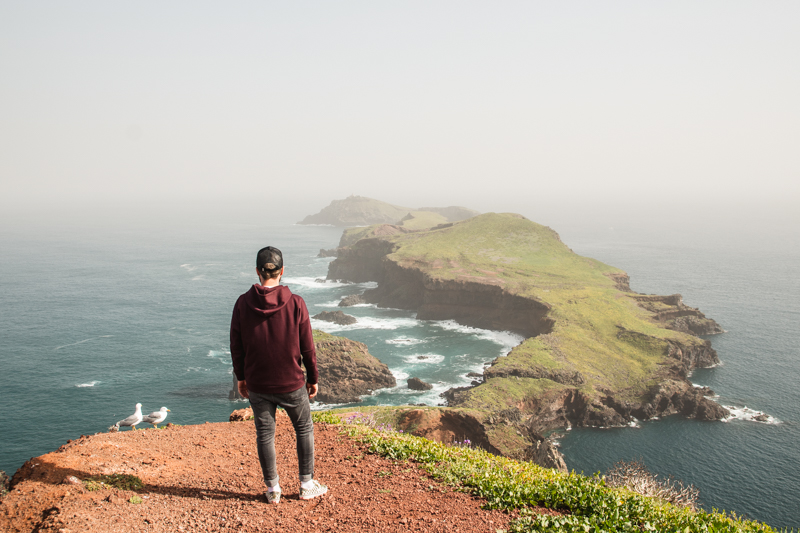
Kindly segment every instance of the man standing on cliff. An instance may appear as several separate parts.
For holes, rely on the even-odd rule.
[[[303,299],[279,283],[284,272],[282,253],[276,248],[269,246],[258,251],[256,269],[260,282],[238,298],[233,311],[230,335],[230,347],[234,373],[238,380],[238,388],[241,395],[249,399],[254,413],[259,461],[268,490],[266,496],[269,503],[279,503],[281,492],[277,470],[274,441],[276,407],[280,406],[287,412],[295,429],[300,481],[300,499],[311,499],[326,493],[328,488],[314,479],[314,431],[309,402],[318,392],[316,356],[308,310]],[[304,378],[301,362],[307,371]]]

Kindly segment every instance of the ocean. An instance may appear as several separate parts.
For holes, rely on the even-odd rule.
[[[200,224],[6,225],[0,229],[0,358],[3,370],[0,374],[0,468],[11,474],[28,458],[52,451],[69,439],[102,431],[131,413],[139,401],[147,413],[166,405],[171,410],[167,422],[189,424],[224,420],[245,402],[227,400],[232,381],[227,331],[233,302],[255,281],[254,254],[267,243],[283,249],[286,267],[285,284],[304,297],[312,314],[333,309],[341,298],[375,285],[325,282],[329,258],[316,258],[319,249],[335,247],[342,230],[319,226],[237,224],[222,220]],[[557,435],[569,468],[588,473],[603,471],[619,460],[641,459],[658,476],[673,476],[698,487],[703,507],[731,510],[777,527],[800,526],[800,427],[798,423],[800,364],[797,324],[800,317],[800,284],[796,276],[800,253],[797,227],[783,227],[764,232],[747,230],[733,218],[703,226],[585,223],[576,221],[551,224],[574,251],[628,271],[634,291],[663,294],[682,293],[685,301],[718,321],[727,332],[710,338],[723,363],[716,368],[694,371],[692,382],[713,388],[720,403],[733,409],[737,417],[725,422],[700,422],[671,417],[623,429],[577,429]],[[469,376],[522,340],[516,335],[461,326],[451,321],[418,321],[413,312],[363,305],[346,309],[359,323],[347,327],[313,320],[314,327],[366,343],[371,353],[389,365],[399,384],[364,399],[364,405],[439,404],[444,389],[469,384]],[[435,385],[431,391],[410,391],[405,384],[407,377],[418,377]],[[770,416],[765,423],[751,419],[759,412]]]

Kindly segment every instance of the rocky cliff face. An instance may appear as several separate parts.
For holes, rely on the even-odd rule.
[[[364,344],[348,339],[314,331],[315,344],[317,349],[317,362],[319,374],[319,392],[316,400],[322,403],[335,404],[361,402],[361,396],[369,394],[376,389],[396,386],[396,380],[386,365],[370,354]]]
[[[525,298],[508,293],[500,286],[485,282],[432,279],[417,268],[402,266],[385,257],[393,251],[393,245],[377,238],[359,241],[359,246],[341,249],[338,258],[329,265],[328,279],[356,282],[377,281],[379,287],[365,291],[363,295],[364,301],[386,307],[417,310],[417,318],[424,320],[454,320],[463,325],[488,329],[510,331],[529,337],[549,332],[554,322],[547,315],[550,309],[548,305],[531,298]]]

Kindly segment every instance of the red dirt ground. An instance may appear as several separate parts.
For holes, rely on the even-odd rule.
[[[330,487],[327,495],[308,501],[299,500],[294,434],[285,413],[278,417],[276,444],[283,496],[280,505],[268,505],[263,494],[265,488],[257,458],[254,424],[250,421],[97,434],[68,443],[56,451],[28,461],[15,475],[11,490],[0,503],[0,530],[7,532],[154,532],[201,531],[280,532],[349,531],[492,532],[507,529],[511,514],[480,509],[483,501],[435,482],[413,463],[396,462],[366,453],[365,448],[339,433],[337,427],[316,424],[316,478]],[[70,475],[83,479],[100,474],[136,474],[146,486],[138,492],[112,490],[86,491],[83,486],[62,483]],[[130,503],[130,498],[138,495],[143,503]]]

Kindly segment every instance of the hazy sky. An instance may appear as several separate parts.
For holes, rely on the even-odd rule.
[[[517,205],[643,200],[662,205],[686,200],[797,203],[800,194],[800,5],[797,1],[543,2],[395,1],[303,2],[36,2],[4,0],[0,7],[0,208],[13,211],[52,205],[89,207],[116,204],[260,202],[270,198],[305,215],[352,193],[406,205],[466,205],[482,210],[514,210]]]

